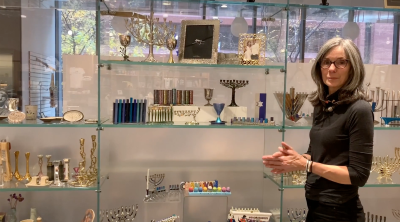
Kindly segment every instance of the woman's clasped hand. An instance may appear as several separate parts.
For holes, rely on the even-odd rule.
[[[282,142],[282,147],[278,147],[279,151],[271,155],[266,155],[262,157],[263,163],[267,168],[272,168],[271,172],[275,174],[279,174],[298,170],[305,170],[307,162],[307,159],[305,158],[297,152],[290,146],[284,142]]]

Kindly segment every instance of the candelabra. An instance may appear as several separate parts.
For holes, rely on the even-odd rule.
[[[159,185],[161,184],[165,177],[165,174],[153,174],[155,175],[150,175],[149,178],[149,183],[153,184],[154,188],[154,189]],[[147,176],[145,176],[145,180],[147,181]]]
[[[248,80],[220,80],[220,84],[228,88],[232,89],[232,93],[231,104],[228,106],[231,107],[238,107],[238,106],[235,101],[235,97],[236,89],[238,89],[246,86],[250,83],[249,82]]]
[[[292,183],[295,185],[304,185],[306,181],[307,176],[305,171],[299,170],[297,171],[293,171],[288,173],[288,175],[292,177]]]
[[[119,209],[113,210],[101,210],[100,213],[101,222],[105,221],[108,222],[123,222],[134,221],[134,220],[136,217],[138,209],[138,204],[127,207],[120,207]]]
[[[287,213],[289,218],[290,222],[297,222],[295,221],[301,222],[305,222],[305,220],[307,216],[307,210],[305,209],[288,209]]]
[[[282,105],[285,104],[285,112],[286,118],[295,122],[302,118],[301,117],[298,113],[303,105],[305,101],[308,96],[308,93],[303,92],[297,93],[295,93],[295,88],[291,87],[293,88],[290,88],[290,93],[279,92],[275,92],[274,95],[283,113],[284,110]]]
[[[193,116],[193,118],[194,120],[190,122],[186,122],[185,125],[199,125],[199,124],[196,120],[196,115],[199,113],[200,109],[199,107],[197,110],[184,110],[174,111],[174,114],[180,117],[185,116]]]
[[[389,90],[381,89],[380,87],[376,87],[376,90],[369,90],[370,83],[367,84],[366,95],[367,99],[371,100],[371,106],[373,112],[381,112],[381,117],[385,124],[386,125],[400,125],[400,113],[399,109],[400,101],[400,91],[394,91],[390,92]]]
[[[393,183],[392,178],[391,178],[393,173],[394,173],[399,169],[400,165],[400,159],[396,158],[391,158],[388,156],[384,157],[373,157],[373,159],[371,171],[378,173],[379,175],[377,179],[379,183],[389,184]],[[381,180],[384,179],[384,181]]]
[[[96,139],[96,135],[92,135],[92,144],[93,146],[91,150],[91,154],[90,158],[91,162],[90,168],[86,169],[86,155],[84,149],[84,141],[85,141],[82,137],[80,140],[80,152],[82,159],[83,160],[79,162],[79,168],[78,172],[75,176],[75,181],[71,181],[70,184],[77,187],[87,187],[92,185],[97,181],[98,171],[96,165],[97,161],[97,157],[95,157],[95,151],[97,147]]]
[[[170,20],[167,26],[166,18],[163,18],[163,23],[159,25],[159,18],[154,18],[154,12],[152,11],[149,16],[145,16],[136,14],[131,18],[126,21],[126,28],[137,41],[137,42],[147,44],[149,45],[149,54],[143,62],[157,62],[155,58],[153,52],[153,46],[157,46],[161,47],[166,46],[168,40],[170,36],[174,36],[176,29],[176,25],[172,25]]]

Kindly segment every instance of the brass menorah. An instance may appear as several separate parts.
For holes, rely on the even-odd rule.
[[[289,218],[290,222],[305,222],[307,215],[307,211],[304,207],[303,209],[288,209],[287,213]]]
[[[199,107],[197,110],[184,110],[174,111],[174,114],[180,117],[185,116],[193,116],[193,118],[194,120],[190,122],[186,122],[185,125],[199,125],[199,124],[196,120],[196,115],[199,113],[200,109]]]
[[[238,89],[246,86],[250,83],[249,82],[248,80],[220,80],[220,84],[228,88],[232,89],[231,102],[232,103],[228,106],[231,107],[238,107],[235,100],[236,89]]]
[[[159,18],[154,18],[154,12],[152,11],[149,16],[145,16],[135,13],[133,17],[127,20],[126,21],[126,28],[137,41],[137,42],[142,43],[149,45],[149,54],[143,62],[157,62],[154,57],[153,50],[153,46],[157,46],[161,47],[165,46],[169,37],[175,35],[176,25],[172,25],[172,21],[169,21],[167,26],[166,18],[163,18],[163,22],[161,25],[159,22]]]
[[[95,157],[95,151],[97,147],[96,138],[95,134],[91,136],[92,140],[92,145],[91,154],[90,158],[91,162],[90,168],[86,169],[86,155],[84,149],[84,145],[85,139],[81,138],[80,141],[80,154],[83,160],[79,162],[79,175],[75,176],[76,181],[71,181],[70,184],[77,187],[87,187],[92,185],[97,181],[98,171],[96,165],[97,161],[97,157]]]
[[[386,216],[380,216],[372,214],[370,216],[370,212],[368,212],[365,214],[366,220],[368,222],[386,222]],[[378,219],[379,217],[379,221]]]
[[[373,157],[373,159],[371,171],[378,173],[379,175],[377,179],[379,183],[389,184],[393,183],[392,176],[399,168],[400,166],[400,159],[396,157],[397,158],[393,158],[391,157],[388,156],[384,157]],[[381,180],[384,179],[384,181]]]
[[[158,222],[175,222],[178,218],[179,220],[179,216],[173,216],[160,220],[157,221]],[[156,222],[155,220],[151,220],[151,222]]]
[[[150,106],[148,110],[148,117],[147,119],[148,123],[172,123],[173,117],[173,107],[172,105],[170,106]]]
[[[392,213],[396,220],[400,220],[400,211],[398,210],[396,210],[392,209]],[[386,220],[386,217],[385,218]]]
[[[274,95],[283,113],[283,105],[284,103],[285,104],[285,112],[286,118],[295,122],[296,122],[302,117],[297,113],[299,112],[308,96],[308,93],[303,92],[297,93],[295,93],[295,88],[291,87],[293,88],[290,88],[290,93],[279,92],[275,92]],[[285,103],[284,102],[284,98],[285,99]]]
[[[101,222],[104,220],[107,222],[123,222],[134,221],[134,220],[136,217],[138,209],[138,204],[127,207],[120,207],[119,209],[113,210],[101,210],[100,213]]]
[[[158,185],[160,185],[161,184],[165,177],[165,174],[153,174],[155,175],[150,175],[149,178],[149,183],[153,184],[155,189]],[[147,176],[145,176],[146,182],[147,180]]]

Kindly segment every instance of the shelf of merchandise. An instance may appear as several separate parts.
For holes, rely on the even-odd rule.
[[[275,178],[271,175],[264,173],[264,179],[268,179],[280,188],[289,189],[304,189],[304,185],[285,184],[281,185],[279,181],[278,183]],[[366,182],[368,183],[364,186],[360,188],[379,188],[379,187],[383,188],[387,188],[400,187],[400,184],[386,184],[370,183]]]
[[[0,127],[37,127],[50,128],[54,127],[59,128],[67,128],[71,127],[78,128],[97,128],[97,124],[93,124],[75,123],[45,123],[38,120],[37,122],[29,122],[23,121],[23,123],[15,124],[10,124],[6,122],[2,121],[0,123]]]
[[[19,192],[48,191],[95,191],[100,189],[104,184],[108,178],[108,175],[106,176],[101,177],[100,181],[100,185],[99,187],[95,186],[85,187],[39,187],[25,187],[25,185],[21,183],[22,184],[19,184],[15,187],[0,187],[0,192]]]
[[[400,12],[400,9],[389,8],[385,8],[367,7],[347,6],[337,6],[331,5],[327,6],[321,5],[316,5],[298,4],[289,4],[289,7],[297,7],[314,8],[318,9],[335,10],[360,10],[364,11],[383,12],[391,12],[396,13]]]
[[[187,125],[186,126],[184,122],[176,123],[176,122],[172,124],[118,124],[106,123],[101,125],[102,127],[115,128],[208,128],[229,129],[280,129],[283,127],[281,126],[265,126],[245,125],[231,125],[227,123],[228,124],[222,125],[212,125],[208,123],[201,123],[198,125]]]
[[[156,66],[160,66],[181,67],[201,67],[222,68],[236,68],[234,69],[241,68],[266,69],[284,69],[284,65],[265,65],[261,66],[253,65],[255,66],[246,65],[242,65],[222,64],[197,64],[177,63],[163,63],[159,62],[155,63],[145,62],[127,61],[107,60],[101,60],[101,64],[105,64],[128,65],[139,65]]]

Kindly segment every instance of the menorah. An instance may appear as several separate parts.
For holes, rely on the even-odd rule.
[[[175,222],[178,218],[179,220],[179,216],[176,216],[174,214],[173,216],[157,221],[158,222]],[[151,222],[157,222],[155,220],[151,220]]]
[[[157,46],[161,47],[166,46],[167,42],[170,37],[175,35],[176,25],[172,25],[170,20],[167,26],[166,18],[163,18],[163,23],[159,25],[159,18],[154,18],[154,12],[151,12],[149,16],[145,16],[135,13],[133,17],[126,20],[126,28],[137,41],[137,42],[147,44],[149,45],[149,54],[143,62],[157,62],[154,57],[153,50],[153,46]]]
[[[80,152],[82,159],[83,160],[79,162],[79,170],[77,175],[75,175],[75,181],[71,181],[70,184],[76,187],[87,187],[92,185],[97,181],[98,171],[96,165],[97,161],[97,157],[95,157],[95,151],[97,147],[96,138],[95,134],[91,136],[92,140],[92,145],[91,154],[90,158],[91,162],[90,168],[86,169],[86,155],[84,149],[84,145],[85,139],[81,138],[80,141]]]
[[[381,112],[381,117],[385,124],[386,125],[400,125],[400,113],[399,109],[400,99],[400,91],[394,91],[390,92],[389,90],[381,89],[381,87],[376,87],[376,91],[374,90],[369,90],[370,83],[367,83],[366,97],[371,100],[372,112]]]
[[[232,89],[231,105],[230,103],[229,107],[232,107],[239,107],[238,106],[235,101],[235,97],[236,89],[238,89],[246,86],[250,83],[249,82],[248,80],[220,80],[220,84],[228,88]]]
[[[392,212],[393,216],[397,219],[395,220],[400,220],[400,211],[398,210],[396,210],[392,209]],[[385,218],[386,220],[386,217]]]
[[[154,188],[155,188],[159,185],[161,184],[165,177],[165,174],[153,174],[155,175],[150,175],[149,178],[149,183],[153,184]],[[145,180],[147,181],[147,176],[145,176]]]
[[[105,219],[105,221],[110,222],[123,222],[134,221],[135,218],[137,214],[138,208],[138,204],[127,207],[120,207],[119,209],[113,210],[101,210],[100,213],[101,222]]]
[[[379,183],[388,184],[392,184],[393,182],[392,178],[391,178],[393,174],[394,173],[399,169],[400,165],[400,159],[396,157],[397,158],[392,158],[388,156],[384,157],[373,157],[371,172],[375,172],[379,174],[378,178],[377,179]],[[384,181],[381,180],[384,179]]]
[[[297,222],[295,221],[301,222],[305,222],[307,215],[307,210],[305,209],[288,209],[287,214],[288,212],[288,217],[290,221],[291,222]]]
[[[279,92],[275,92],[274,95],[283,113],[284,109],[283,105],[285,104],[285,112],[286,118],[295,122],[302,118],[301,117],[298,113],[303,105],[308,96],[308,93],[303,92],[297,93],[295,93],[295,88],[291,87],[293,88],[290,88],[290,93]]]
[[[380,216],[372,214],[370,216],[370,212],[367,212],[365,215],[366,219],[365,217],[366,221],[370,222],[386,222],[386,216]],[[379,221],[378,219],[379,217]],[[383,221],[382,220],[383,218]]]
[[[199,125],[199,124],[196,120],[196,115],[199,113],[200,109],[199,107],[197,110],[182,110],[174,111],[174,114],[180,117],[185,116],[193,116],[193,118],[194,120],[190,122],[186,122],[185,125]]]

